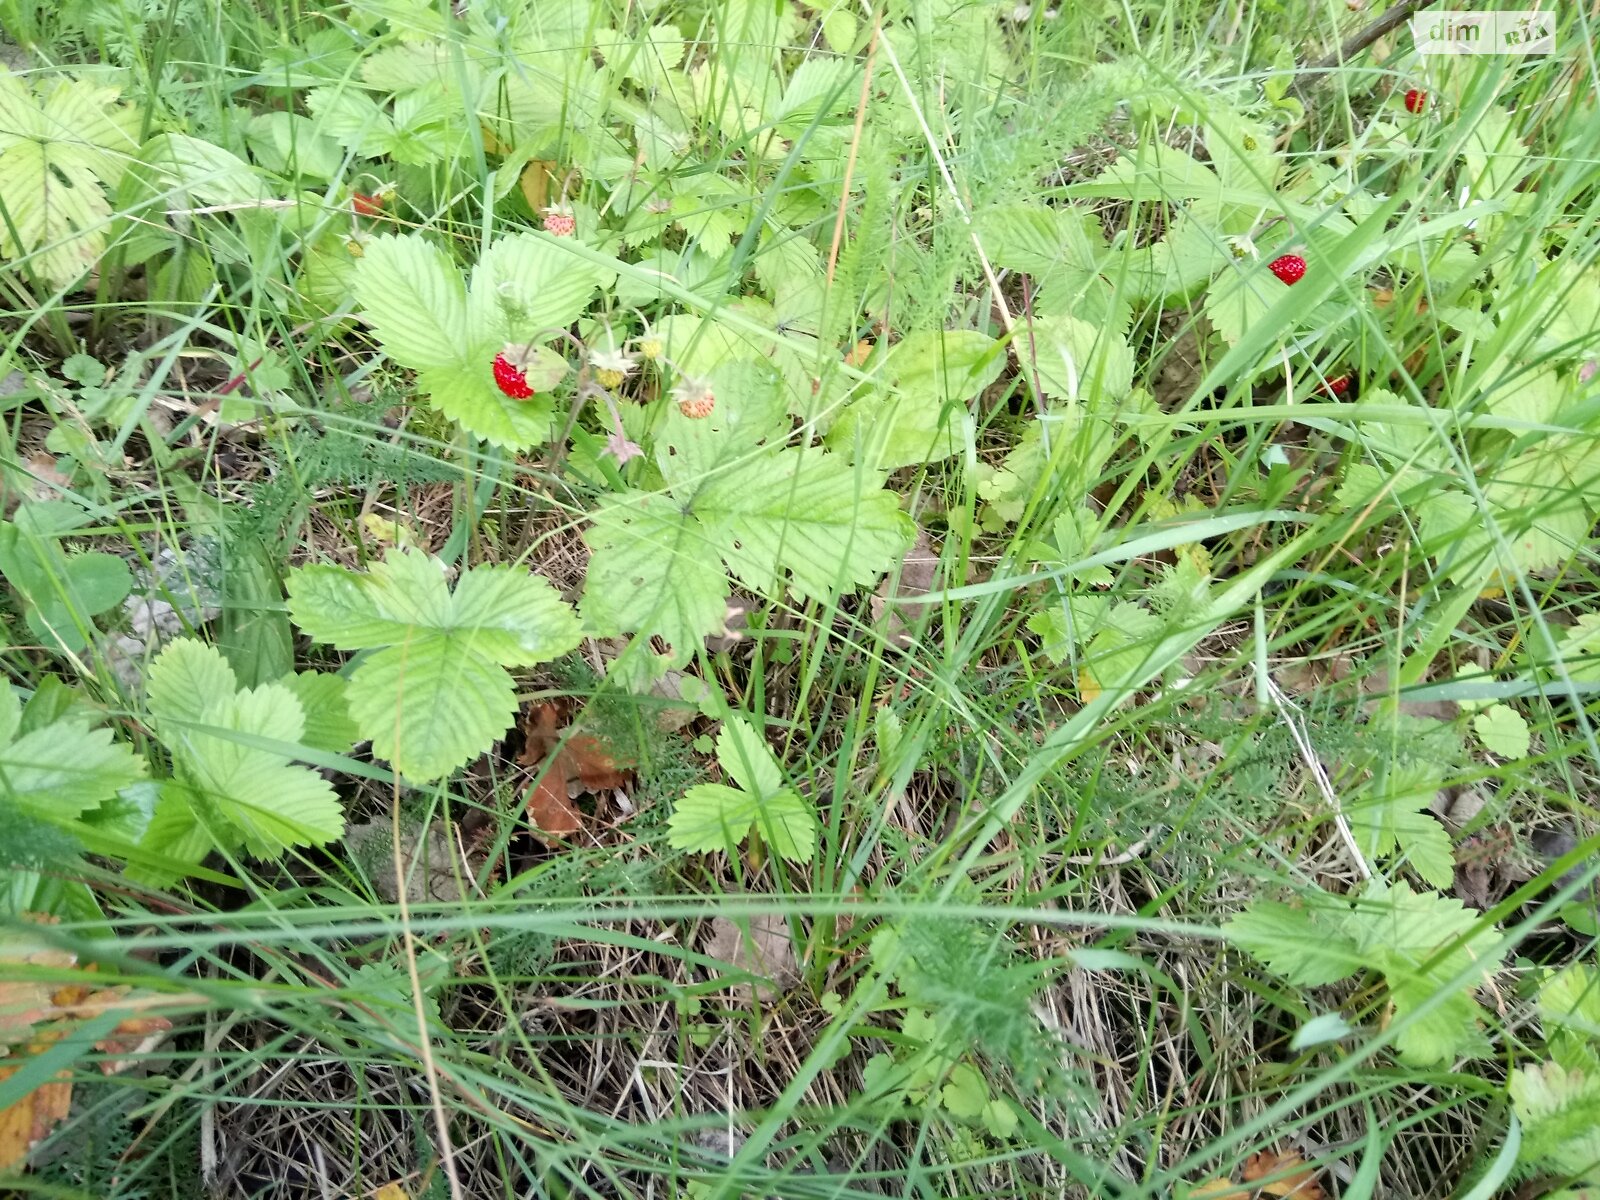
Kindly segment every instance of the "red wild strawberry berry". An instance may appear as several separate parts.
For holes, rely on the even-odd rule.
[[[352,195],[352,206],[354,211],[358,216],[369,217],[376,217],[383,214],[383,196],[376,194],[371,194],[355,191]]]
[[[1348,392],[1351,380],[1349,375],[1341,375],[1327,381],[1321,390],[1326,395],[1336,398],[1342,396]]]
[[[572,212],[563,206],[547,208],[543,216],[543,229],[555,237],[570,237],[575,233],[576,223]]]
[[[1279,256],[1268,264],[1268,269],[1286,285],[1292,285],[1300,281],[1306,273],[1307,264],[1303,257],[1293,254]]]
[[[534,392],[527,382],[523,369],[514,363],[502,352],[494,358],[492,367],[495,384],[501,392],[512,399],[525,400],[533,396]]]
[[[1421,114],[1427,107],[1428,93],[1423,90],[1413,88],[1406,91],[1404,95],[1404,107],[1410,114]]]

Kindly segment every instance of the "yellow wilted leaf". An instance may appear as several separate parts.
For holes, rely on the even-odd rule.
[[[92,966],[81,974],[81,981],[59,986],[41,980],[7,979],[0,982],[0,1080],[9,1079],[33,1057],[43,1052],[66,1032],[68,1023],[88,1019],[110,1009],[121,1008],[130,990],[127,986],[91,991]],[[65,1070],[0,1112],[0,1172],[23,1165],[30,1151],[67,1115],[71,1107],[72,1084]],[[78,965],[75,955],[17,934],[8,934],[0,944],[0,964],[29,966],[51,970],[68,970]],[[132,1054],[172,1027],[168,1019],[158,1016],[132,1016],[120,1022],[109,1036],[95,1043],[97,1049],[108,1054]],[[110,1075],[127,1064],[110,1060],[101,1063],[101,1072]]]
[[[55,1082],[44,1083],[4,1110],[0,1110],[0,1172],[8,1171],[23,1164],[32,1148],[45,1138],[58,1123],[68,1115],[71,1103],[72,1084],[64,1071]],[[21,1067],[0,1066],[0,1082],[4,1082]],[[44,1042],[29,1049],[43,1049]]]
[[[1087,668],[1083,668],[1078,671],[1077,684],[1080,700],[1084,704],[1091,704],[1101,696],[1103,689],[1101,685]]]
[[[374,1195],[373,1200],[410,1200],[409,1194],[400,1183],[397,1181],[386,1184],[379,1188]]]
[[[549,187],[551,177],[557,165],[554,161],[534,159],[528,162],[521,174],[519,182],[522,193],[532,212],[540,214],[549,204]]]

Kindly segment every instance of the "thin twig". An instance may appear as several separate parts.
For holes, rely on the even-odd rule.
[[[1436,0],[1400,0],[1400,2],[1346,40],[1335,52],[1319,60],[1301,67],[1293,90],[1303,91],[1318,81],[1324,73],[1352,59],[1375,41],[1405,21],[1416,12],[1433,4]]]

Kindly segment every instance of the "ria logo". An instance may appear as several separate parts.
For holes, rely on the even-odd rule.
[[[1540,54],[1554,51],[1555,13],[1535,10],[1511,11],[1465,11],[1445,10],[1412,17],[1410,25],[1417,53],[1424,55]]]

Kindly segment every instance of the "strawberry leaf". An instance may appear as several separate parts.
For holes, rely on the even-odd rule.
[[[219,651],[192,638],[169,643],[150,667],[148,703],[158,733],[173,755],[174,780],[166,784],[141,844],[158,853],[194,862],[215,842],[231,849],[242,844],[259,857],[275,858],[294,845],[321,845],[339,836],[344,826],[341,805],[330,784],[314,771],[291,763],[304,734],[304,712],[293,691],[279,683],[239,690],[233,671]]]
[[[750,445],[751,432],[671,430],[657,458],[668,488],[664,495],[632,491],[610,498],[594,513],[588,540],[593,553],[581,607],[588,624],[603,635],[634,633],[664,638],[670,649],[632,679],[639,683],[689,659],[700,639],[721,627],[730,571],[752,589],[774,595],[786,587],[799,598],[821,597],[874,580],[897,561],[913,541],[911,521],[873,475],[827,452]],[[637,661],[619,669],[641,671]]]
[[[465,571],[451,595],[440,560],[419,552],[396,550],[363,575],[327,565],[311,565],[291,573],[288,583],[290,617],[311,637],[349,651],[370,651],[351,674],[346,696],[351,720],[377,753],[414,782],[438,779],[489,748],[516,717],[515,688],[506,666],[532,666],[572,650],[579,638],[578,620],[547,581],[510,565],[482,566]]]
[[[754,827],[775,854],[792,862],[805,863],[815,854],[818,826],[814,810],[798,793],[784,786],[781,768],[764,740],[742,717],[728,717],[716,741],[717,758],[723,769],[739,786],[704,784],[691,787],[677,803],[668,823],[670,846],[691,852],[736,851]]]
[[[383,235],[368,243],[355,271],[355,296],[386,353],[399,365],[422,371],[444,368],[459,370],[470,369],[467,302],[460,272],[443,251],[420,238]]]
[[[27,729],[23,719],[23,706],[9,682],[0,681],[0,792],[9,806],[20,808],[38,819],[68,821],[113,799],[119,790],[142,779],[146,765],[127,746],[113,742],[110,730],[91,728],[91,714],[80,708],[69,709],[66,714],[42,727]]]
[[[56,76],[30,89],[22,77],[0,66],[0,257],[27,259],[30,272],[54,288],[69,284],[96,262],[104,249],[111,208],[103,188],[117,185],[136,148],[137,113],[118,103],[118,91],[86,81]]]

